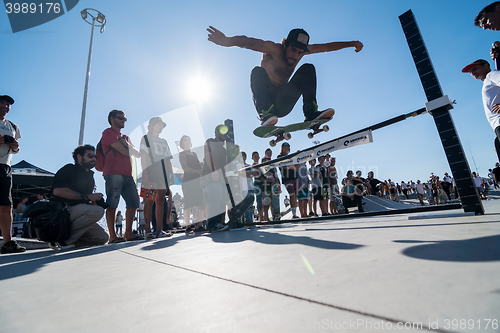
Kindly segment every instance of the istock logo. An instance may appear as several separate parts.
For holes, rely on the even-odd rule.
[[[4,0],[5,7],[13,33],[29,29],[48,22],[61,16],[72,9],[78,4],[79,0],[48,0],[42,1],[32,0],[18,1]],[[52,2],[44,2],[46,1],[54,1]]]

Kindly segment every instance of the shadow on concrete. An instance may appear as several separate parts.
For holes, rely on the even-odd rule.
[[[23,253],[11,255],[0,255],[0,281],[30,274],[35,272],[47,265],[59,261],[85,257],[104,253],[121,249],[139,244],[141,242],[129,242],[117,244],[83,248],[79,248],[62,252],[57,252],[50,249],[42,251],[28,251]]]
[[[475,262],[500,261],[500,235],[489,236],[477,238],[451,241],[445,241],[431,242],[411,240],[406,240],[394,241],[398,243],[427,243],[415,246],[405,249],[402,253],[410,257],[420,259],[438,261],[465,262]]]
[[[500,223],[500,221],[482,221],[478,222],[467,222],[441,223],[419,224],[392,225],[380,226],[359,226],[349,227],[351,226],[332,228],[318,228],[310,229],[306,228],[305,231],[332,231],[353,230],[376,229],[408,228],[427,227],[446,226],[469,225],[479,224]],[[285,230],[282,232],[302,232],[305,230],[293,230],[289,231]],[[374,221],[378,223],[381,221]],[[367,221],[362,223],[368,223]],[[357,221],[353,223],[358,223]],[[341,225],[346,225],[345,223]]]
[[[190,236],[183,236],[157,241],[141,248],[141,250],[149,251],[167,248],[172,246],[181,241],[187,241],[190,239],[197,237],[210,237],[214,242],[221,243],[232,243],[248,241],[252,241],[264,244],[273,245],[280,245],[299,244],[329,250],[353,250],[365,246],[356,244],[335,242],[315,239],[310,237],[285,235],[277,233],[266,232],[260,229],[242,229],[244,230],[239,230],[214,233],[207,233]],[[282,228],[273,226],[270,228]]]
[[[322,240],[304,236],[294,236],[268,232],[256,229],[249,230],[243,230],[231,232],[214,233],[209,235],[214,242],[223,243],[230,243],[248,241],[252,241],[264,244],[273,245],[284,245],[297,244],[329,250],[353,250],[365,246],[360,244],[345,243]]]

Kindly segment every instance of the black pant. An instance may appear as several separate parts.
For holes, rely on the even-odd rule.
[[[496,136],[494,143],[495,141],[495,147],[497,155],[499,161],[500,163],[500,130],[500,126],[497,126],[495,129]]]
[[[449,183],[444,181],[440,184],[442,184],[443,191],[446,193],[448,200],[451,200],[451,197],[450,186],[453,186]]]
[[[247,197],[242,201],[230,210],[230,227],[234,227],[239,224],[240,224],[241,218],[254,202],[254,196],[252,195],[247,195]]]
[[[266,71],[263,67],[256,67],[252,70],[250,82],[254,104],[258,113],[269,109],[274,105],[271,111],[276,117],[283,117],[290,113],[301,95],[303,96],[304,109],[304,113],[314,111],[315,109],[313,102],[316,102],[316,76],[315,67],[311,64],[303,64],[295,73],[287,84],[279,87],[275,86],[271,81]]]
[[[362,203],[361,196],[357,195],[354,195],[354,200],[351,200],[351,198],[343,195],[342,198],[342,202],[345,209],[345,212],[348,213],[348,208],[357,206],[359,212],[364,212],[363,206]]]

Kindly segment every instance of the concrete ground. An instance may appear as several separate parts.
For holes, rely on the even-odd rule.
[[[297,221],[276,225],[264,225],[245,230],[190,236],[178,233],[169,239],[133,242],[59,252],[48,249],[29,250],[23,254],[0,255],[0,310],[1,332],[298,332],[307,331],[364,332],[414,331],[464,332],[498,332],[500,316],[500,198],[497,192],[484,202],[486,214],[481,216],[466,216],[459,210],[439,212],[363,217],[352,217],[336,220]]]

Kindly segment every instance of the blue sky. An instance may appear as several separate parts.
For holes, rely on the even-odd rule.
[[[329,131],[314,138],[324,142],[398,115],[424,107],[426,99],[397,16],[411,8],[414,13],[444,92],[458,103],[451,112],[471,167],[475,171],[472,156],[483,177],[496,161],[493,145],[494,134],[485,117],[481,99],[481,82],[460,71],[462,67],[479,58],[489,59],[491,43],[500,38],[500,33],[482,30],[473,25],[474,16],[491,1],[431,1],[423,0],[387,1],[254,1],[250,2],[236,1],[91,1],[81,0],[73,10],[50,22],[22,32],[12,33],[6,13],[0,13],[0,36],[2,43],[0,94],[10,94],[16,101],[8,118],[20,126],[23,137],[20,141],[22,152],[14,157],[13,164],[23,159],[55,173],[64,164],[72,162],[71,152],[77,146],[91,27],[80,18],[80,11],[87,7],[99,9],[108,20],[104,34],[95,30],[84,142],[96,145],[104,129],[108,127],[107,114],[112,109],[124,109],[128,119],[123,133],[130,134],[154,116],[163,115],[168,125],[163,134],[175,153],[175,142],[184,133],[192,136],[194,145],[201,146],[206,138],[213,136],[215,126],[228,118],[234,119],[236,141],[247,154],[257,149],[262,156],[269,140],[255,137],[251,131],[259,125],[249,89],[249,72],[260,62],[261,54],[243,49],[219,47],[207,40],[206,28],[211,24],[229,36],[240,34],[278,42],[293,28],[302,27],[311,35],[311,43],[360,40],[366,47],[358,54],[352,48],[330,53],[307,56],[301,61],[315,64],[318,75],[318,103],[321,108],[331,107],[337,110]],[[379,179],[408,180],[427,179],[431,172],[441,175],[450,171],[431,115],[422,115],[374,132],[374,143],[341,151],[336,154],[339,172],[344,173],[349,169],[374,170]],[[211,95],[203,100],[193,98],[188,84],[196,77],[202,77]],[[293,151],[313,145],[304,132],[296,132],[290,142]],[[292,113],[278,122],[284,124],[302,121],[301,100]],[[104,191],[104,183],[99,172],[96,176],[99,191]],[[272,153],[276,157],[280,151],[277,146]]]

